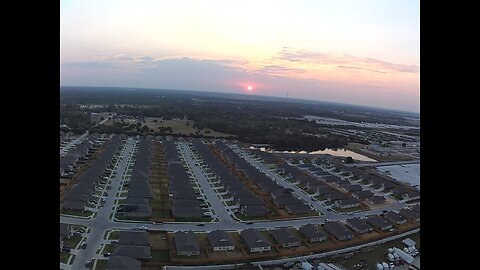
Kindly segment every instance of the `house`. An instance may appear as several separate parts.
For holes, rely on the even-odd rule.
[[[87,201],[71,200],[64,200],[62,207],[65,210],[70,210],[83,211],[85,210],[86,202]]]
[[[293,235],[291,231],[287,229],[284,228],[276,230],[270,231],[271,234],[278,243],[284,248],[290,248],[300,246],[301,242],[295,235]]]
[[[179,231],[174,234],[174,239],[175,245],[177,252],[178,255],[187,256],[196,256],[200,254],[200,250],[194,234],[192,231],[185,232],[181,231]]]
[[[384,196],[381,196],[375,195],[373,196],[372,196],[368,198],[366,198],[366,202],[372,204],[380,204],[385,202],[386,200]]]
[[[420,204],[417,204],[412,206],[409,208],[416,212],[420,214]]]
[[[151,253],[150,246],[142,246],[122,245],[117,245],[112,255],[119,256],[124,256],[133,258],[141,260],[150,260],[151,258]]]
[[[303,235],[306,240],[313,243],[314,242],[318,242],[326,240],[327,236],[323,233],[321,231],[318,227],[312,224],[309,224],[302,226],[299,228],[299,232]]]
[[[404,217],[397,213],[392,211],[388,211],[384,216],[384,218],[385,218],[391,222],[397,225],[400,225],[406,223],[407,220]]]
[[[367,223],[363,220],[359,218],[351,218],[353,219],[348,219],[346,220],[346,224],[356,232],[361,234],[371,232],[373,231],[373,228]]]
[[[262,252],[271,250],[271,245],[268,241],[264,235],[257,230],[252,228],[241,231],[240,233],[243,240],[246,244],[248,248],[248,249],[251,253],[258,252]]]
[[[204,212],[200,207],[196,206],[197,207],[187,206],[178,206],[175,204],[173,204],[172,209],[172,215],[176,218],[200,218],[204,216]]]
[[[269,210],[267,209],[262,205],[245,205],[240,208],[241,209],[241,213],[245,215],[245,216],[254,217],[266,216],[268,214]]]
[[[281,189],[276,189],[271,192],[270,194],[273,199],[275,199],[283,197],[287,197],[291,196],[292,191],[284,188],[279,188]]]
[[[344,186],[343,185],[341,189],[345,191],[346,192],[351,193],[358,192],[362,190],[362,186],[357,184],[348,184]]]
[[[371,215],[366,218],[366,222],[378,229],[382,231],[388,230],[392,228],[393,228],[393,224],[389,222],[389,221],[382,217],[377,215]]]
[[[146,205],[124,205],[123,210],[125,216],[130,217],[151,217],[152,215],[152,210],[150,206]]]
[[[326,194],[325,196],[329,202],[334,202],[338,200],[350,198],[345,194],[337,191],[333,191],[333,192]]]
[[[369,190],[363,190],[356,192],[352,194],[353,197],[358,199],[362,200],[373,197],[374,195],[374,193]]]
[[[234,241],[233,240],[229,234],[222,230],[216,230],[209,233],[208,234],[208,238],[211,245],[214,251],[222,251],[226,250],[230,251],[235,249]]]
[[[413,189],[409,187],[403,186],[398,186],[392,190],[392,195],[397,198],[402,198],[400,199],[405,200],[417,198],[420,196],[420,192],[417,190]]]
[[[401,209],[399,210],[399,214],[404,217],[415,222],[419,222],[420,220],[420,215],[419,213],[407,208],[405,209]]]
[[[342,209],[358,207],[361,204],[359,200],[354,198],[345,198],[347,199],[343,199],[335,201],[335,206]]]
[[[141,261],[138,260],[134,258],[126,256],[120,256],[114,255],[109,258],[106,269],[111,270],[140,270],[141,268]]]
[[[73,233],[72,226],[70,224],[60,223],[60,236],[63,237],[69,238]]]
[[[324,229],[338,240],[342,241],[343,240],[349,240],[353,239],[354,235],[353,232],[346,228],[339,222],[326,222],[324,225]]]
[[[118,236],[119,236],[118,241],[119,245],[123,245],[142,246],[151,246],[150,237],[148,232],[144,231],[119,231]]]
[[[288,213],[296,215],[302,215],[307,214],[312,211],[311,207],[308,205],[303,203],[300,203],[296,204],[289,204],[285,205],[285,209]]]

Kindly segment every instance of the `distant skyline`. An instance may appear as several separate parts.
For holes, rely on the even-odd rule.
[[[420,91],[419,86],[420,43],[419,39],[419,1],[400,0],[384,1],[371,0],[359,1],[136,1],[66,1],[61,1],[61,48],[60,57],[61,85],[128,87],[195,90],[284,97],[315,100],[363,105],[404,111],[419,112]]]

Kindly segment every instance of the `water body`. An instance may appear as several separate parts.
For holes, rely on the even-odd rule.
[[[260,150],[272,153],[289,153],[310,154],[329,154],[333,156],[342,157],[352,157],[352,159],[360,161],[377,162],[377,160],[372,159],[368,157],[352,151],[342,148],[337,150],[326,148],[328,149],[309,152],[303,151],[297,152],[299,151],[270,151],[266,150],[263,146]]]
[[[329,154],[333,156],[344,157],[352,157],[352,159],[362,161],[377,162],[377,160],[372,159],[368,157],[352,151],[345,149],[340,149],[336,150],[330,149],[326,148],[328,149],[311,152],[308,154]]]

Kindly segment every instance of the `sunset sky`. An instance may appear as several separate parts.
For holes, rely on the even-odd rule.
[[[250,1],[246,0],[238,1],[152,1],[66,0],[61,2],[61,50],[60,54],[61,76],[61,85],[134,87],[212,91],[286,97],[328,101],[363,105],[418,112],[420,95],[419,82],[420,48],[419,1],[403,0],[297,1]]]

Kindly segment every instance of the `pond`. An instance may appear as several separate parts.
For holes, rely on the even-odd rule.
[[[360,161],[377,162],[377,160],[372,159],[368,157],[352,151],[342,148],[336,150],[327,148],[328,149],[309,152],[303,151],[297,152],[299,151],[269,151],[264,147],[259,148],[263,151],[265,151],[273,153],[289,153],[310,154],[329,154],[333,156],[342,157],[352,157],[352,159]]]
[[[352,157],[352,159],[362,161],[377,162],[377,161],[368,157],[352,151],[345,149],[340,149],[336,150],[330,149],[326,148],[328,149],[311,152],[308,154],[329,154],[333,156],[344,157]]]

